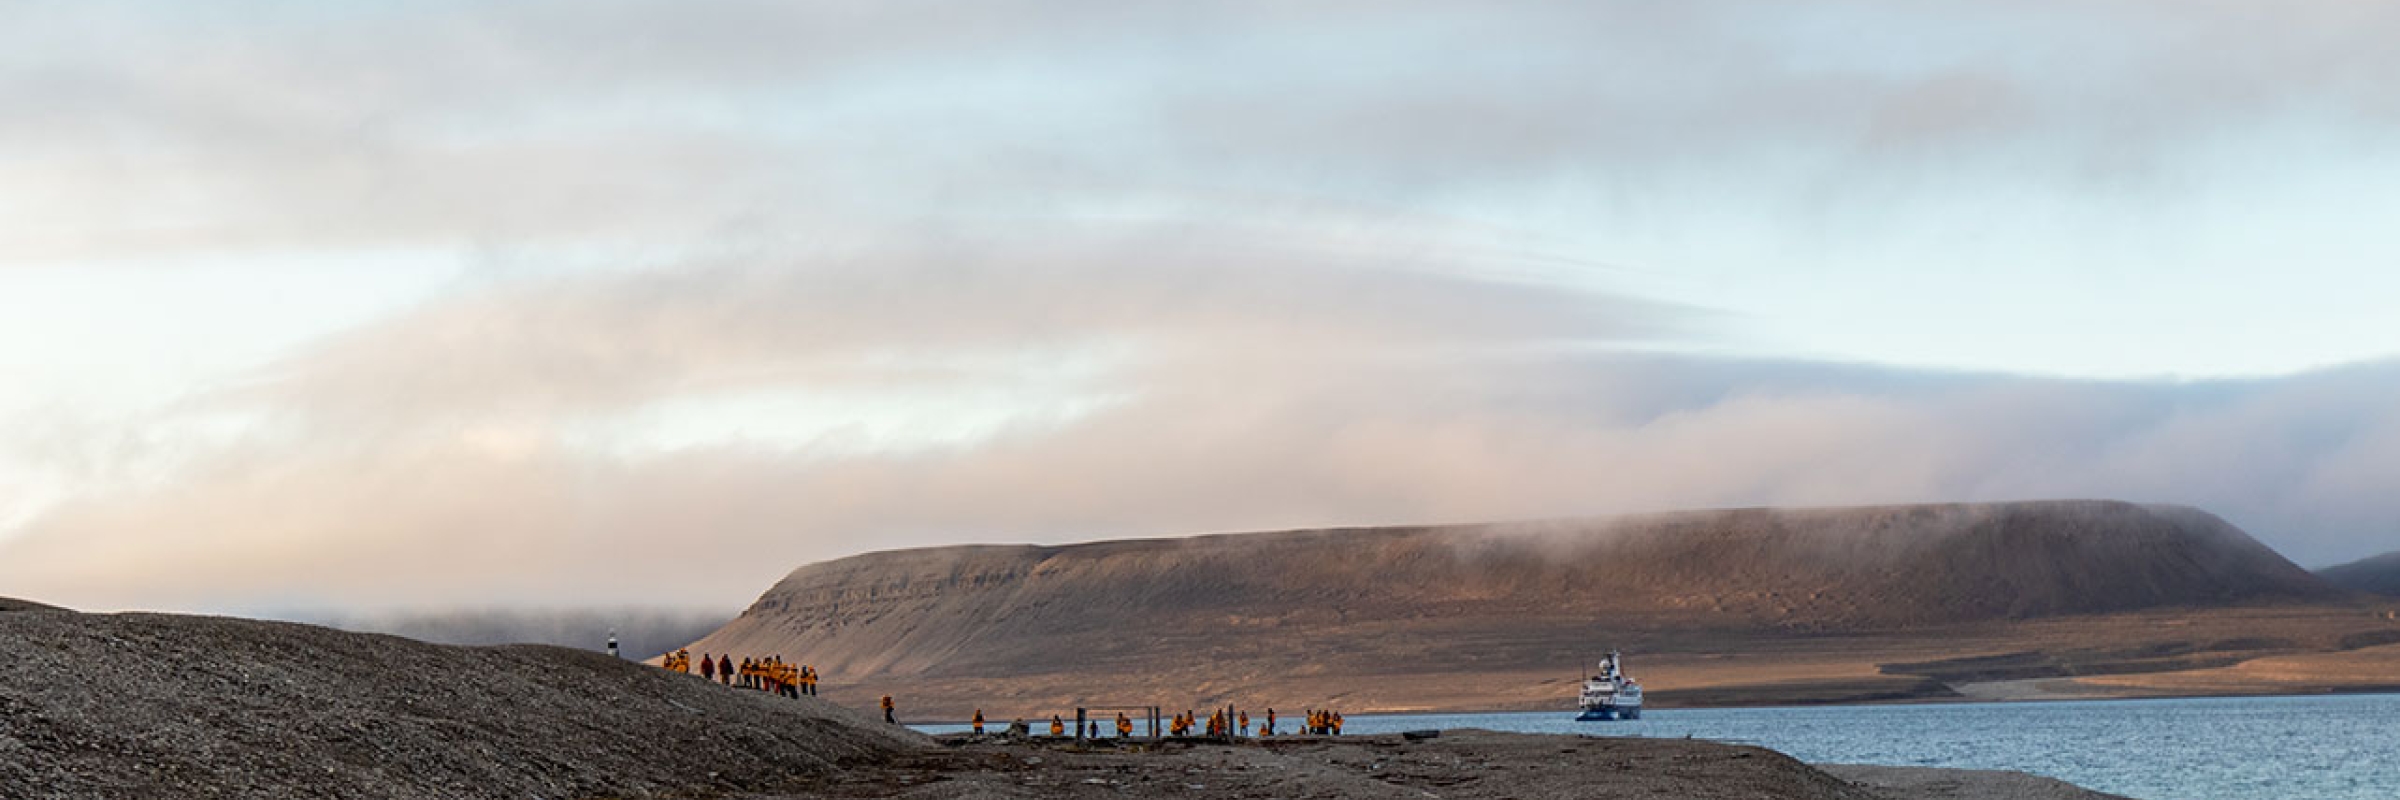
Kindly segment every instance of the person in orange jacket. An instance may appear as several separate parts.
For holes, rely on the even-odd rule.
[[[1132,721],[1122,712],[1117,715],[1115,726],[1118,738],[1129,738],[1133,729]]]
[[[890,695],[886,694],[881,698],[881,705],[886,723],[897,723],[894,715],[895,705],[893,699]]]
[[[1050,735],[1053,737],[1060,737],[1065,735],[1065,729],[1062,718],[1058,715],[1054,715],[1050,723]]]
[[[980,708],[975,710],[972,721],[972,732],[977,735],[982,735],[984,732],[985,718],[983,713]]]

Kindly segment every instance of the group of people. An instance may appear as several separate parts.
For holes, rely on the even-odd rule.
[[[1173,717],[1169,725],[1169,734],[1179,737],[1192,735],[1192,731],[1199,725],[1194,712],[1188,710]],[[1222,737],[1228,734],[1228,723],[1224,710],[1213,710],[1206,723],[1206,735],[1210,737]],[[1236,721],[1243,736],[1249,735],[1249,722],[1247,712],[1240,712]]]
[[[706,680],[718,681],[725,685],[770,692],[787,697],[813,696],[817,694],[818,676],[812,666],[785,663],[778,655],[761,659],[745,658],[737,665],[729,654],[713,656],[704,652],[698,662],[699,673]],[[662,658],[662,666],[671,671],[688,674],[692,671],[692,661],[688,649],[680,649]]]
[[[1248,711],[1236,711],[1230,720],[1224,710],[1215,710],[1203,725],[1192,711],[1187,711],[1173,717],[1169,727],[1170,735],[1181,737],[1194,735],[1195,728],[1201,731],[1203,736],[1214,737],[1233,735],[1247,737],[1252,735],[1252,724]],[[1308,710],[1306,714],[1305,723],[1299,733],[1314,735],[1340,735],[1343,723],[1342,714],[1329,710]],[[1266,737],[1277,735],[1278,713],[1271,707],[1264,711],[1262,723],[1257,730],[1257,736]]]
[[[1114,729],[1118,738],[1131,738],[1135,724],[1122,712],[1118,712],[1114,722]],[[1053,737],[1063,737],[1069,735],[1070,724],[1065,721],[1061,715],[1054,714],[1049,723],[1049,735]],[[972,734],[981,735],[985,732],[985,716],[979,707],[974,712],[971,722]],[[1100,721],[1092,720],[1084,723],[1083,735],[1087,738],[1098,738]],[[1024,722],[1020,719],[1012,723],[1012,729],[1023,728]]]
[[[1190,710],[1174,715],[1169,723],[1169,735],[1177,737],[1193,736],[1198,729],[1207,737],[1252,736],[1252,721],[1248,711],[1235,711],[1229,719],[1225,709],[1217,709],[1204,723]],[[1344,716],[1334,710],[1307,710],[1304,723],[1298,733],[1310,735],[1341,735]],[[1257,730],[1258,737],[1276,736],[1277,712],[1268,707]],[[1069,736],[1074,725],[1055,713],[1050,719],[1048,733],[1053,737]],[[1113,722],[1118,738],[1131,738],[1134,728],[1133,721],[1120,711]],[[970,729],[974,735],[984,735],[986,720],[981,708],[974,710]],[[1099,736],[1099,721],[1090,721],[1081,733],[1089,739]],[[1024,720],[1019,719],[1010,726],[1019,734],[1025,733]],[[888,722],[891,706],[887,696],[883,702]]]
[[[1114,728],[1118,738],[1130,738],[1133,728],[1132,721],[1121,712],[1116,717]],[[1063,737],[1069,735],[1069,723],[1065,722],[1061,716],[1054,714],[1050,722],[1050,736],[1055,737]],[[1100,721],[1091,720],[1083,723],[1082,735],[1086,738],[1093,739],[1100,738]],[[975,732],[981,734],[980,717],[981,713],[978,708]]]

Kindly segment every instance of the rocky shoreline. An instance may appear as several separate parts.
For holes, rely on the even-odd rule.
[[[1374,798],[1596,798],[1653,797],[1712,799],[1785,798],[1792,800],[2123,800],[2046,778],[2012,772],[1848,765],[1812,766],[1763,748],[1687,740],[1616,739],[1453,730],[1418,742],[1390,735],[1130,745],[1053,743],[998,737],[946,736],[940,747],[875,768],[828,775],[804,792],[755,798],[872,798],[942,799],[1179,797],[1368,800]]]
[[[87,614],[0,599],[0,722],[0,800],[187,797],[348,798],[1107,798],[1157,796],[1232,798],[1567,798],[1584,797],[1787,798],[1791,800],[2093,800],[2107,797],[2019,774],[1857,767],[1812,767],[1770,750],[1702,741],[1594,738],[1455,730],[1421,742],[1394,735],[1126,745],[920,734],[818,698],[779,699],[592,653],[540,646],[456,647],[293,624],[157,614]]]

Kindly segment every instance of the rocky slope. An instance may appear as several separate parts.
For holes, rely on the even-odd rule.
[[[2400,552],[2393,552],[2317,571],[2319,577],[2342,588],[2382,595],[2400,597]]]
[[[542,646],[452,647],[296,624],[153,614],[91,615],[0,599],[0,740],[0,798],[254,797],[259,798],[483,798],[638,797],[782,790],[850,766],[875,766],[926,747],[930,740],[816,699],[789,700],[729,689],[595,653]]]
[[[1382,680],[1409,675],[1569,670],[1589,650],[1621,643],[1693,649],[1739,644],[1742,636],[1880,636],[1920,630],[2151,610],[2326,602],[2344,595],[2215,516],[2194,509],[2098,501],[1805,510],[1739,510],[1504,525],[1299,531],[1057,546],[964,546],[879,553],[800,567],[730,624],[691,646],[697,651],[788,654],[817,664],[832,684],[1002,694],[1037,677],[1060,684],[1167,686],[1296,681],[1321,672]]]

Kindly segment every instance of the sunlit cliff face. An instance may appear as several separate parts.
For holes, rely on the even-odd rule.
[[[73,605],[231,610],[625,603],[737,606],[796,564],[881,548],[969,541],[1044,541],[1305,526],[1536,518],[1694,507],[2093,497],[2188,503],[2216,512],[2309,566],[2400,547],[2400,511],[2384,475],[2400,458],[2400,327],[2388,324],[2395,252],[2381,231],[2400,182],[2388,4],[2322,1],[2283,5],[2103,3],[1275,4],[1176,10],[1011,2],[958,7],[596,3],[217,10],[41,6],[1,35],[0,127],[0,592]]]

